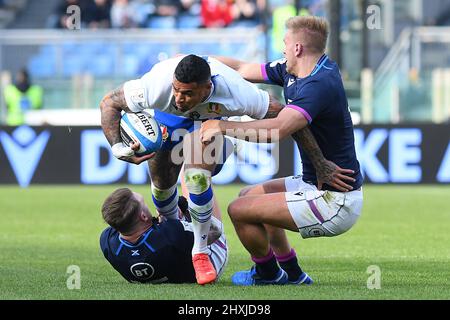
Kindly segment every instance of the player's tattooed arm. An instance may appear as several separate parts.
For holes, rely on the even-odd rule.
[[[301,146],[306,153],[316,169],[316,173],[319,191],[324,183],[335,188],[343,192],[351,191],[353,188],[345,182],[353,182],[356,180],[348,175],[355,173],[351,170],[341,168],[334,163],[326,159],[325,158],[312,133],[308,126],[298,131],[293,135],[295,139],[300,142]]]
[[[121,116],[121,111],[130,112],[127,106],[122,85],[120,87],[112,91],[105,95],[100,104],[101,114],[101,124],[104,134],[111,146],[122,141],[120,135],[120,128],[119,128]]]
[[[139,149],[139,143],[135,142],[130,144],[130,146],[125,145],[122,141],[120,133],[120,127],[121,113],[122,111],[131,112],[127,106],[126,100],[124,94],[123,86],[120,87],[108,93],[102,100],[100,104],[101,114],[101,125],[105,136],[110,144],[113,155],[117,158],[121,160],[136,164],[139,164],[153,157],[155,153],[139,157],[133,153]]]
[[[284,108],[284,105],[280,103],[280,102],[270,95],[269,96],[269,105],[268,110],[264,118],[265,119],[276,118],[281,110]]]

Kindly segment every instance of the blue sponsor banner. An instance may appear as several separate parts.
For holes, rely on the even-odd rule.
[[[101,129],[97,127],[22,127],[0,127],[0,184],[15,184],[25,187],[31,184],[111,184],[115,183],[144,184],[150,181],[146,162],[138,166],[115,159]],[[355,128],[355,145],[366,183],[397,183],[414,184],[419,183],[448,184],[450,180],[450,125],[430,125],[410,126],[361,126]],[[278,145],[274,144],[257,144],[244,142],[239,145],[238,151],[230,156],[219,174],[212,179],[215,184],[241,183],[256,184],[267,180],[301,173],[301,160],[298,154],[297,148],[291,139],[286,139]]]

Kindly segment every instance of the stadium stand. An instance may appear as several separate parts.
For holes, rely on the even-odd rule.
[[[10,24],[14,22],[19,11],[23,9],[27,4],[27,0],[0,0],[0,29],[8,27]]]
[[[10,42],[1,49],[2,64],[12,74],[24,66],[28,69],[32,77],[44,85],[56,79],[69,89],[63,90],[58,86],[60,92],[69,90],[74,77],[91,76],[93,85],[100,92],[113,83],[118,83],[122,80],[141,76],[159,61],[178,53],[217,54],[252,59],[265,56],[271,61],[280,58],[283,54],[270,45],[273,41],[270,30],[267,34],[260,33],[257,52],[249,50],[246,42],[220,40],[223,32],[241,34],[251,30],[269,30],[275,21],[270,21],[277,6],[285,6],[288,2],[280,0],[267,1],[237,0],[233,19],[224,30],[205,28],[202,21],[202,0],[181,1],[182,7],[172,5],[172,0],[151,1],[147,0],[76,0],[20,1],[0,0],[0,15],[6,11],[15,18],[8,23],[7,29],[43,29],[52,25],[50,18],[57,7],[70,3],[103,3],[112,10],[120,6],[123,15],[129,14],[136,20],[117,28],[113,22],[110,30],[91,26],[87,17],[82,19],[82,30],[70,31],[61,29],[55,30],[43,30],[41,36],[26,45],[19,40]],[[409,69],[399,62],[411,56],[402,51],[388,61],[386,57],[395,49],[403,31],[421,25],[447,25],[450,5],[448,1],[436,0],[420,7],[409,5],[407,1],[386,2],[380,9],[386,10],[389,3],[392,7],[392,25],[385,25],[386,18],[379,30],[371,30],[368,38],[367,63],[373,74],[373,83],[375,118],[379,121],[386,121],[392,116],[389,107],[392,97],[391,89],[385,89],[397,82],[396,78],[405,79],[406,84],[398,86],[398,99],[402,105],[409,105],[415,89],[432,91],[432,74],[434,70],[450,63],[449,43],[444,41],[423,42],[420,59],[422,68],[418,74],[419,81],[412,81],[409,77]],[[342,0],[341,25],[341,69],[352,111],[362,113],[362,92],[361,77],[363,52],[361,38],[363,26],[362,11],[349,0]],[[419,94],[412,108],[399,107],[406,119],[423,119],[425,112],[430,119],[430,110],[424,111],[421,106],[433,104],[431,94]],[[303,0],[300,12],[304,14],[326,15],[326,0]],[[204,31],[216,31],[216,37],[209,37],[206,42],[197,37],[184,36],[185,32],[196,34],[196,29],[200,35]],[[379,72],[383,62],[403,67],[396,74]],[[149,31],[149,35],[160,35],[157,39],[148,40],[147,36],[133,37],[134,30]],[[125,36],[108,38],[108,33],[133,31]],[[58,101],[53,96],[54,88],[49,87],[46,94],[50,101]],[[238,11],[239,7],[246,4],[253,9],[248,12]],[[87,40],[79,37],[87,34],[100,36]],[[178,35],[175,39],[169,41],[163,36]],[[172,10],[178,12],[176,17],[167,14]],[[261,28],[265,16],[266,20],[267,29]],[[97,97],[99,93],[93,92],[91,97]],[[126,27],[140,27],[137,29],[130,29]],[[103,35],[110,40],[106,41]]]

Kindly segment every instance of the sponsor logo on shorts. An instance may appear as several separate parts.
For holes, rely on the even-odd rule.
[[[316,228],[314,228],[309,231],[309,235],[312,237],[317,237],[324,236],[325,234],[323,230]]]

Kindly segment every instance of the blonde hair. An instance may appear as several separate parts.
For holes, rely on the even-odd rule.
[[[311,52],[316,53],[324,53],[326,48],[327,41],[329,32],[329,25],[327,21],[323,18],[314,16],[296,16],[288,19],[286,23],[286,29],[290,30],[296,34],[301,31],[302,33],[302,40],[305,41],[304,45],[309,48]]]

